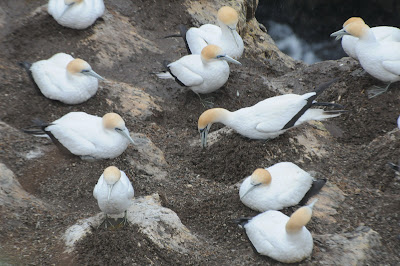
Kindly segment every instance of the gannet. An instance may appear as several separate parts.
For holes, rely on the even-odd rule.
[[[300,208],[293,213],[290,218],[281,212],[273,210],[267,211],[256,216],[251,219],[245,218],[240,220],[246,231],[248,237],[252,244],[259,254],[268,256],[280,262],[289,263],[299,262],[311,255],[313,248],[313,239],[311,234],[305,226],[310,220],[312,216],[312,209],[317,200],[314,200],[311,204]]]
[[[239,16],[236,10],[227,6],[219,8],[217,15],[219,26],[208,24],[203,25],[199,28],[193,27],[189,29],[186,33],[182,32],[185,41],[189,49],[188,52],[194,54],[200,54],[203,48],[209,44],[213,44],[221,47],[226,54],[233,58],[238,59],[242,56],[244,48],[244,44],[242,39],[236,30]]]
[[[338,116],[345,111],[341,110],[325,111],[322,109],[311,109],[312,106],[324,105],[340,106],[340,105],[328,103],[318,103],[314,101],[316,97],[334,82],[337,80],[335,80],[322,84],[313,92],[307,93],[303,95],[289,94],[272,97],[264,100],[250,107],[243,108],[233,112],[227,110],[222,108],[215,108],[207,110],[199,117],[198,124],[198,129],[200,134],[202,147],[206,146],[208,133],[212,124],[217,122],[222,123],[238,132],[239,134],[252,139],[269,139],[274,138],[280,135],[290,128],[297,126],[309,120],[321,120]]]
[[[125,212],[124,218],[122,223],[125,224],[127,223],[126,216],[126,211],[129,207],[132,202],[134,195],[134,190],[132,185],[125,173],[114,166],[109,166],[103,172],[94,188],[93,195],[98,201],[98,205],[101,211],[106,214],[106,218],[104,222],[106,228],[108,224],[113,225],[108,220],[108,215],[117,215]]]
[[[90,26],[95,22],[97,18],[102,16],[104,12],[105,8],[103,0],[49,0],[48,7],[48,13],[61,25],[69,28],[78,29],[84,29]]]
[[[188,87],[197,94],[203,94],[212,92],[218,89],[224,85],[228,79],[230,71],[229,66],[227,62],[238,64],[240,63],[224,53],[221,48],[215,45],[208,45],[202,50],[200,55],[196,54],[191,55],[187,55],[176,61],[168,64],[167,67],[168,71],[156,73],[157,76],[162,79],[173,79],[182,86]]]
[[[79,156],[83,159],[100,159],[115,158],[124,152],[130,142],[135,144],[130,135],[121,116],[115,113],[108,113],[101,117],[96,116],[81,112],[70,112],[54,122],[48,123],[41,122],[36,121],[36,125],[24,130],[27,133],[42,136],[48,135],[61,149],[66,149],[73,154]]]
[[[379,26],[371,28],[371,29],[375,36],[378,41],[400,41],[400,29],[395,27],[387,26]],[[336,37],[337,40],[341,38],[342,39],[341,44],[343,49],[347,55],[357,60],[358,60],[357,55],[355,49],[356,44],[359,38],[348,35],[337,34],[337,32],[331,34],[332,37]],[[343,28],[349,24],[356,21],[360,21],[364,23],[363,19],[359,17],[351,17],[343,24]]]
[[[378,41],[370,27],[362,21],[358,20],[348,24],[342,29],[332,34],[332,36],[338,36],[351,35],[358,38],[355,49],[359,61],[364,70],[374,77],[388,84],[385,88],[382,88],[375,86],[367,92],[370,99],[385,92],[389,88],[390,84],[400,80],[400,42],[386,41]]]
[[[94,96],[98,88],[98,79],[103,80],[105,79],[92,70],[91,66],[85,61],[79,58],[75,59],[70,55],[63,53],[57,53],[47,60],[43,60],[33,63],[32,65],[26,62],[20,64],[27,70],[28,74],[31,74],[34,81],[44,96],[51,99],[60,101],[67,104],[78,104],[86,101],[93,96]]]
[[[266,169],[260,168],[255,170],[252,175],[246,178],[243,182],[239,191],[240,199],[243,203],[245,205],[254,210],[262,212],[269,210],[278,210],[298,204],[304,204],[311,196],[316,194],[322,187],[325,184],[326,180],[316,180],[309,174],[296,165],[290,162],[280,162]],[[307,192],[307,198],[305,196]]]

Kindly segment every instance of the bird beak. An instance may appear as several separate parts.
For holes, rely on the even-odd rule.
[[[330,35],[330,37],[336,37],[335,40],[339,40],[340,39],[344,36],[347,35],[351,35],[344,30],[346,29],[342,29],[340,30],[335,32]]]
[[[198,130],[200,131],[201,143],[202,148],[205,148],[207,145],[207,139],[209,128],[209,126],[206,127],[206,128]]]
[[[114,185],[113,183],[112,185],[108,185],[108,199],[107,200],[109,201],[111,194],[112,189]]]
[[[82,72],[83,74],[94,77],[100,80],[104,80],[104,79],[103,77],[99,75],[95,72],[92,70],[91,70],[87,72]]]
[[[123,136],[129,140],[132,144],[136,144],[135,143],[131,137],[130,136],[129,132],[127,128],[126,128],[121,131],[116,131],[121,134],[123,135],[121,136]]]
[[[313,209],[313,208],[315,204],[318,200],[319,199],[315,199],[313,202],[308,205],[307,206],[312,209]]]
[[[238,61],[227,55],[223,55],[225,56],[221,56],[220,58],[228,62],[240,65],[242,64]]]
[[[255,185],[251,184],[252,186],[244,193],[246,194],[242,194],[244,195],[240,197],[240,199],[244,198],[248,193],[252,191],[252,190],[262,184],[260,183],[256,184],[253,184]]]
[[[234,39],[237,46],[238,48],[239,46],[236,35],[233,33],[236,32],[236,28],[233,28],[229,26],[228,27]]]
[[[66,4],[65,3],[66,7],[60,17],[62,17],[65,13],[67,11],[76,3],[74,2],[70,2],[72,3]]]

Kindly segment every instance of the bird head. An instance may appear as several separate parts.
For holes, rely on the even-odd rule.
[[[234,9],[228,6],[223,6],[225,7],[221,7],[218,11],[217,17],[219,22],[227,26],[231,33],[234,39],[237,46],[239,47],[239,46],[238,42],[234,33],[235,32],[239,17],[237,11]]]
[[[211,61],[214,60],[224,60],[232,63],[241,65],[242,64],[238,61],[227,55],[223,52],[222,48],[216,45],[208,45],[202,49],[201,53],[201,57],[202,61],[206,63]]]
[[[201,142],[202,147],[205,148],[207,144],[207,138],[211,125],[215,122],[224,122],[222,121],[226,118],[226,114],[230,112],[225,109],[221,108],[214,108],[207,110],[201,114],[198,120],[198,130],[200,134]]]
[[[272,178],[270,173],[267,169],[259,168],[253,172],[253,173],[250,178],[251,182],[250,180],[251,187],[240,197],[241,199],[245,197],[249,192],[253,190],[253,189],[262,185],[269,185],[271,182]]]
[[[121,177],[121,173],[119,169],[117,167],[113,166],[110,166],[106,168],[103,173],[103,177],[108,186],[108,201],[110,198],[113,186],[119,181]]]
[[[289,220],[286,224],[286,229],[287,233],[295,233],[300,231],[310,220],[312,216],[312,211],[313,207],[318,200],[316,198],[312,203],[306,206],[300,208],[294,212],[291,216]]]
[[[367,31],[369,30],[369,26],[365,24],[364,20],[358,17],[352,17],[347,20],[343,25],[343,29],[340,30],[335,32],[330,35],[332,37],[336,37],[336,41],[346,35],[351,35],[358,38],[361,38],[366,35]]]
[[[81,74],[82,75],[91,76],[101,80],[103,80],[105,79],[92,70],[91,66],[85,61],[81,59],[77,58],[68,63],[67,68],[68,73],[72,74],[73,75],[77,75]]]
[[[115,113],[108,113],[104,115],[102,119],[104,128],[111,130],[115,130],[116,132],[120,134],[127,139],[133,144],[135,144],[133,140],[130,136],[129,132],[125,125],[125,123],[121,116]]]

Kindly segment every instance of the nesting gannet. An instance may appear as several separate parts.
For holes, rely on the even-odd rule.
[[[278,210],[298,204],[304,204],[311,196],[316,194],[322,187],[325,184],[326,180],[316,180],[309,174],[296,165],[290,162],[282,162],[265,169],[260,168],[255,170],[252,175],[246,178],[243,182],[239,191],[240,199],[243,203],[245,205],[254,210],[262,212],[269,210]],[[307,198],[305,196],[307,192]]]
[[[112,224],[108,220],[108,215],[117,215],[125,212],[124,221],[121,223],[126,224],[126,211],[132,202],[134,195],[134,190],[132,185],[125,173],[114,166],[110,166],[105,169],[103,173],[98,180],[93,192],[93,196],[97,199],[99,208],[106,214],[106,218],[104,222],[106,228],[108,224]]]
[[[86,101],[96,93],[98,88],[98,79],[103,80],[102,77],[92,70],[91,66],[85,61],[81,59],[75,59],[70,55],[63,53],[57,53],[47,60],[43,60],[30,64],[26,62],[20,63],[32,77],[34,81],[44,96],[51,99],[60,101],[67,104],[78,104]]]
[[[224,53],[221,48],[215,45],[208,45],[202,50],[200,55],[196,54],[185,56],[178,60],[167,65],[168,71],[156,73],[159,78],[166,79],[173,79],[182,86],[188,87],[197,94],[203,94],[212,92],[218,89],[224,85],[228,79],[230,71],[229,66],[227,62],[231,62],[237,64],[241,64]]]
[[[364,70],[374,77],[388,84],[385,88],[382,88],[375,86],[371,89],[367,91],[370,99],[385,92],[389,88],[390,84],[400,80],[400,42],[386,41],[378,41],[370,27],[362,21],[358,20],[348,24],[342,29],[332,34],[332,36],[338,36],[351,35],[358,38],[355,49],[359,61]]]
[[[244,226],[247,236],[259,254],[268,256],[280,262],[289,263],[299,262],[311,255],[313,248],[313,239],[311,234],[305,226],[310,220],[312,216],[312,208],[317,200],[314,200],[310,205],[302,207],[293,213],[290,218],[281,212],[273,210],[267,211],[256,216],[251,219],[245,218],[240,221]]]
[[[400,29],[395,27],[385,26],[379,26],[377,27],[372,27],[371,29],[375,36],[378,41],[400,41]],[[337,32],[331,34],[332,37],[336,37],[337,40],[341,38],[342,39],[341,43],[342,47],[346,54],[355,59],[358,59],[355,49],[356,44],[359,38],[348,35],[337,34]],[[353,22],[358,21],[365,22],[359,17],[351,17],[343,24],[343,28],[349,24]]]
[[[48,13],[61,25],[69,28],[78,29],[84,29],[92,25],[97,19],[103,15],[105,8],[103,0],[49,0],[48,7]]]
[[[268,98],[250,107],[243,108],[233,112],[227,110],[222,108],[215,108],[207,110],[199,117],[198,124],[198,129],[200,134],[202,147],[206,146],[208,133],[212,124],[218,122],[222,123],[232,128],[240,134],[251,139],[269,139],[274,138],[280,135],[290,128],[301,124],[310,120],[321,120],[338,116],[345,111],[341,110],[331,111],[325,111],[322,109],[311,109],[312,106],[325,105],[339,106],[341,105],[326,103],[318,103],[313,100],[336,80],[335,80],[322,84],[313,92],[307,93],[303,95],[289,94]]]
[[[125,123],[121,116],[115,113],[108,113],[101,117],[96,116],[81,112],[71,112],[58,119],[51,123],[37,122],[35,126],[25,129],[26,133],[42,136],[48,135],[56,144],[62,148],[66,148],[72,154],[79,156],[83,159],[100,159],[115,158],[124,152],[130,142],[135,144],[130,136],[129,132],[125,125]]]
[[[203,48],[209,44],[213,44],[221,47],[226,54],[233,58],[238,59],[242,56],[244,48],[243,40],[236,30],[239,16],[236,10],[227,6],[219,8],[217,15],[219,26],[208,24],[203,25],[199,28],[193,27],[186,32],[181,30],[182,37],[183,37],[188,48],[188,52],[194,54],[200,54]]]

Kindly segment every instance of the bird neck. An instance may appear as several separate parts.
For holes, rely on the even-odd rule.
[[[377,42],[376,38],[372,30],[368,27],[369,28],[363,28],[363,33],[360,37],[359,39],[365,42]]]

